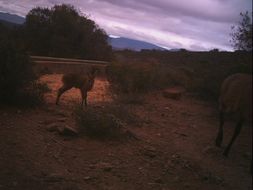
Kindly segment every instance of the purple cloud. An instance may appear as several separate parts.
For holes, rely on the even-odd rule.
[[[145,41],[169,48],[183,48],[193,50],[209,50],[215,48],[223,50],[233,50],[229,43],[230,38],[231,26],[237,24],[240,17],[239,12],[252,11],[252,0],[246,0],[242,1],[234,0],[176,0],[130,0],[126,1],[114,0],[88,0],[84,1],[68,0],[1,0],[0,3],[0,11],[14,13],[25,16],[29,10],[36,6],[50,7],[56,4],[60,4],[65,3],[74,5],[81,13],[88,15],[92,19],[110,35],[121,36]]]

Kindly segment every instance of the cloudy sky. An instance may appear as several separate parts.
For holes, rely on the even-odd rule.
[[[37,6],[50,7],[56,4],[60,4],[65,3],[74,5],[80,11],[93,20],[110,35],[115,36],[119,36],[146,41],[163,47],[172,48],[183,48],[191,50],[209,50],[215,48],[222,50],[233,50],[229,42],[230,38],[231,26],[237,24],[240,18],[239,13],[247,11],[252,12],[252,0],[0,0],[0,11],[17,14],[21,16],[25,16],[29,10]]]

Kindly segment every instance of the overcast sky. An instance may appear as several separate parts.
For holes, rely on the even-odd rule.
[[[183,48],[191,50],[203,51],[215,48],[222,50],[233,50],[229,42],[230,38],[231,26],[237,24],[240,18],[239,12],[252,11],[252,0],[0,0],[0,12],[7,12],[24,16],[28,13],[28,11],[36,6],[50,7],[56,4],[60,4],[65,3],[74,5],[78,10],[87,15],[106,31],[108,35],[118,36],[147,41],[163,47],[172,48]]]

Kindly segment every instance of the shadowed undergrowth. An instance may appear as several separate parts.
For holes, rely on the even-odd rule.
[[[119,106],[112,106],[106,105],[108,106],[94,107],[88,107],[84,109],[79,108],[81,107],[77,107],[74,111],[75,119],[76,117],[76,122],[81,133],[91,137],[103,139],[117,139],[124,136],[125,127],[129,124],[132,124],[136,122],[136,119],[134,115],[130,113],[125,109]]]

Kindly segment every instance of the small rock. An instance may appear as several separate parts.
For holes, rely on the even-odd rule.
[[[47,131],[51,132],[58,131],[60,127],[59,124],[55,123],[52,123],[50,124],[46,127]]]
[[[175,164],[170,160],[168,160],[165,166],[167,168],[174,168],[175,166]]]
[[[174,88],[170,88],[163,91],[163,95],[165,98],[169,98],[173,99],[178,100],[181,98],[183,91],[183,89],[175,87]]]
[[[56,109],[49,107],[45,108],[45,111],[50,112],[55,112],[56,110]]]
[[[202,152],[205,154],[214,153],[216,152],[217,148],[213,146],[206,146],[203,150]]]
[[[17,186],[18,184],[18,182],[17,181],[13,181],[13,186]]]
[[[54,173],[50,174],[49,175],[45,177],[45,181],[50,182],[59,182],[63,180],[64,178],[62,175]]]
[[[83,178],[85,181],[91,180],[93,178],[89,176],[87,176]]]
[[[245,158],[250,160],[252,156],[250,152],[245,152],[243,155]]]
[[[65,169],[65,172],[69,173],[73,173],[74,171],[71,169]]]
[[[143,154],[146,156],[151,157],[149,158],[153,158],[157,156],[157,152],[154,150],[148,149],[150,150],[146,149],[148,150],[144,150]]]
[[[42,120],[44,121],[40,121],[37,123],[44,125],[46,125],[54,123],[54,121],[52,120]]]
[[[77,130],[66,125],[67,126],[62,127],[58,127],[57,129],[59,133],[59,134],[69,136],[74,136],[78,135],[78,131]]]
[[[179,182],[180,181],[180,177],[179,176],[176,176],[172,179],[176,182]]]
[[[170,110],[170,108],[169,107],[165,107],[165,110]]]
[[[160,178],[158,178],[153,181],[156,183],[162,184],[163,182],[164,181]]]
[[[49,173],[45,171],[41,171],[41,176],[46,177],[48,174]]]
[[[205,181],[216,184],[221,184],[225,181],[224,180],[223,178],[216,175],[215,175],[209,171],[203,171],[199,173],[200,179],[203,181]]]
[[[111,166],[107,166],[103,168],[103,172],[104,171],[108,172],[112,170],[114,168]]]
[[[174,159],[180,159],[180,155],[176,154],[173,154],[172,157]]]
[[[97,164],[97,167],[101,169],[106,172],[110,172],[113,168],[113,166],[109,163],[103,162],[101,162]]]
[[[182,164],[182,167],[186,169],[191,169],[192,168],[191,164],[187,161],[186,162]]]
[[[64,118],[58,118],[57,121],[60,122],[65,122],[66,120],[66,118],[62,117]]]
[[[197,125],[195,124],[193,124],[189,126],[192,128],[195,129],[197,128]]]
[[[184,184],[184,186],[187,190],[188,189],[192,186],[189,184]]]
[[[176,131],[174,131],[174,133],[180,136],[184,137],[188,137],[188,135],[187,134]]]
[[[67,117],[67,114],[63,111],[57,111],[55,114],[55,115],[63,117]]]
[[[89,167],[91,169],[95,169],[96,167],[96,165],[92,164],[90,164]]]
[[[143,122],[146,124],[151,124],[152,123],[151,120],[148,119]]]

